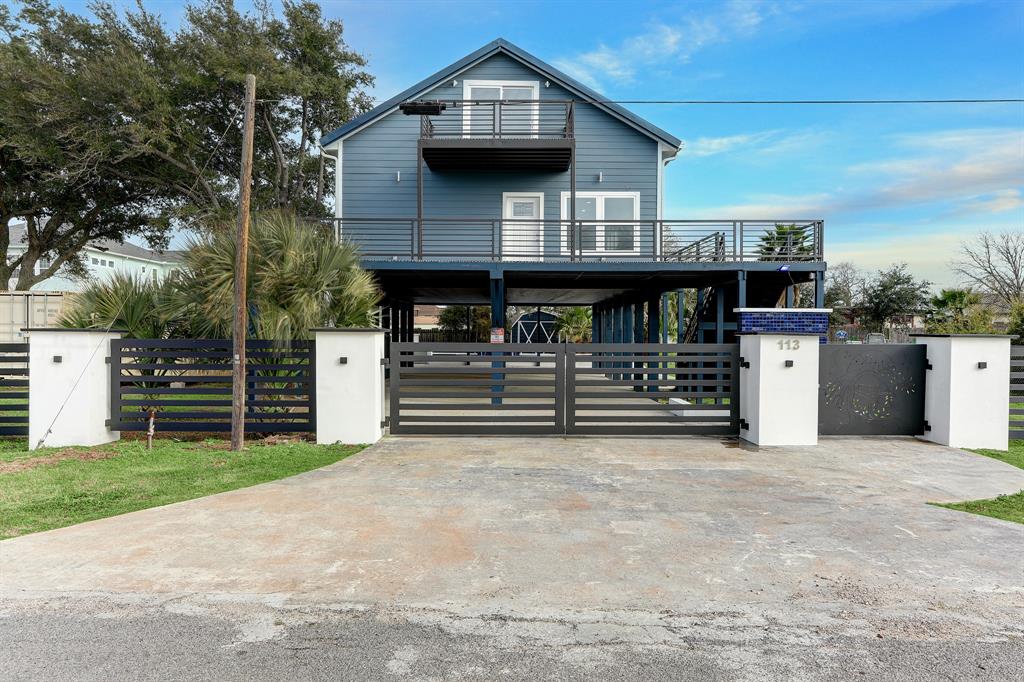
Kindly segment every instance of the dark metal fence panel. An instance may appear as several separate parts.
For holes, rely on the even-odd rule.
[[[28,436],[29,372],[29,345],[25,343],[0,343],[0,435],[15,436]]]
[[[1014,439],[1024,439],[1024,345],[1011,345],[1010,370],[1010,395],[1009,438]]]
[[[389,395],[391,433],[399,434],[678,434],[738,435],[738,346],[734,344],[522,344],[430,343],[392,343]]]
[[[389,400],[391,433],[398,434],[553,434],[563,432],[561,409],[564,388],[563,347],[557,344],[391,343]]]
[[[821,346],[819,377],[819,434],[824,435],[918,435],[923,434],[926,367],[926,346],[913,344],[841,345]]]
[[[573,434],[615,435],[709,435],[736,436],[739,432],[739,348],[736,344],[567,344],[566,433]]]
[[[230,432],[232,381],[232,341],[223,339],[182,340],[120,339],[111,341],[111,430],[143,431],[148,428],[149,409],[156,410],[156,431],[185,432]],[[247,344],[245,429],[255,433],[316,432],[315,388],[315,345],[313,341],[274,342],[249,340]]]

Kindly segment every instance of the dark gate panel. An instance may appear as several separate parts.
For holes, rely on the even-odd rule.
[[[29,373],[29,345],[25,343],[0,343],[0,435],[28,436]]]
[[[119,339],[111,341],[111,430],[142,431],[148,429],[148,410],[156,409],[156,430],[179,432],[223,432],[231,430],[232,378],[232,340],[190,340]],[[249,340],[246,344],[246,388],[245,431],[257,433],[315,432],[315,345],[313,341],[284,342]]]
[[[392,343],[389,395],[391,433],[398,434],[627,434],[638,435],[675,434],[738,435],[738,346],[734,344],[508,344]]]
[[[389,400],[391,432],[395,434],[559,434],[564,430],[564,347],[560,344],[414,343],[391,343]]]
[[[926,367],[926,346],[917,344],[837,345],[828,344],[821,347],[819,378],[819,434],[824,435],[918,435],[923,434]]]
[[[1024,439],[1024,345],[1011,345],[1010,370],[1010,380],[1009,439]]]
[[[567,346],[567,383],[566,434],[625,435],[715,435],[734,436],[739,434],[739,417],[738,344],[573,344]]]

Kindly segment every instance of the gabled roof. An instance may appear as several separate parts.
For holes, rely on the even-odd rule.
[[[175,263],[181,261],[183,252],[179,250],[156,250],[150,249],[126,242],[119,242],[107,239],[91,241],[83,247],[83,251],[91,251],[107,253],[160,263]],[[25,243],[27,226],[22,222],[11,222],[9,226],[9,247],[19,247]],[[45,227],[45,218],[40,224]]]
[[[623,121],[649,136],[674,148],[678,148],[682,141],[619,105],[607,102],[607,98],[506,40],[499,38],[411,87],[374,108],[322,137],[319,143],[325,147],[395,109],[400,103],[413,98],[447,80],[464,69],[499,53],[504,53],[534,69],[584,100],[593,101],[596,107]]]

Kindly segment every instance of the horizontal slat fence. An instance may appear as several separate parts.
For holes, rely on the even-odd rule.
[[[391,432],[397,434],[557,434],[563,432],[564,348],[559,344],[421,343],[391,343],[389,400]]]
[[[735,436],[739,433],[739,352],[737,344],[649,344],[567,344],[566,433],[604,435],[630,434],[643,435],[712,435]]]
[[[28,436],[29,373],[29,345],[25,343],[0,343],[0,435],[9,436]]]
[[[1010,396],[1009,439],[1024,439],[1024,345],[1011,345],[1010,374]]]
[[[156,410],[156,430],[175,432],[225,432],[231,430],[232,378],[232,340],[181,340],[120,339],[111,341],[111,429],[125,431],[143,431],[148,429],[149,409]],[[315,345],[313,341],[294,341],[286,342],[249,340],[247,344],[245,430],[254,433],[315,432]]]

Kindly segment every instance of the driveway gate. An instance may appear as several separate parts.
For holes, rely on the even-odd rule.
[[[493,344],[420,342],[391,344],[389,402],[392,434],[594,434],[613,435],[698,434],[736,436],[739,431],[738,344]]]

